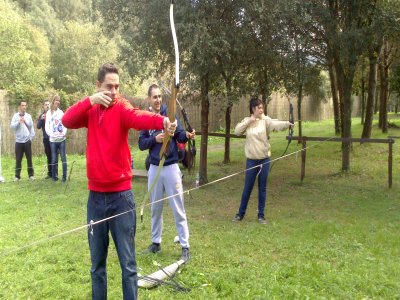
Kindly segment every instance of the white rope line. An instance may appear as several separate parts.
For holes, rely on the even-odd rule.
[[[92,221],[88,224],[54,235],[44,239],[38,240],[32,243],[0,254],[0,258],[5,257],[11,254],[19,252],[29,248],[46,242],[57,238],[62,236],[70,234],[85,228],[92,228],[93,225],[99,224],[118,217],[136,210],[136,206],[135,208],[103,219],[96,221]],[[252,169],[262,166],[263,164],[267,164],[287,157],[298,153],[310,148],[311,148],[321,144],[318,143],[287,154],[283,156],[268,161],[268,162],[261,164],[255,166],[226,176],[204,184],[200,186],[192,188],[170,196],[168,196],[144,205],[143,207],[151,206],[152,204],[160,202],[179,195],[190,194],[190,192],[219,182],[223,181]],[[333,137],[323,141],[327,141],[334,138]]]

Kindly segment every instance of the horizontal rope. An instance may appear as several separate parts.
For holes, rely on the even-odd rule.
[[[75,232],[107,221],[118,217],[136,210],[136,208],[96,221],[97,222],[93,222],[93,221],[88,224],[51,236],[34,242],[24,246],[8,251],[4,252],[0,254],[0,258],[3,257],[9,256],[10,254],[17,253],[37,245],[42,244],[46,242]],[[280,160],[308,149],[316,146],[321,143],[312,145],[302,149],[292,152],[280,157],[273,159],[266,163],[257,165],[253,167],[239,171],[221,178],[215,180],[204,184],[200,186],[192,188],[170,196],[162,198],[151,203],[148,203],[142,206],[144,207],[151,206],[152,204],[167,200],[178,195],[190,194],[192,191],[212,185],[228,179],[243,173],[249,170],[260,167],[260,166]],[[326,140],[327,141],[335,137],[333,137]]]

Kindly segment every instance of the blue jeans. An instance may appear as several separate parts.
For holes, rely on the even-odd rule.
[[[88,238],[90,250],[91,260],[92,300],[102,300],[107,299],[107,281],[106,264],[109,242],[109,231],[113,239],[118,256],[122,273],[122,287],[124,300],[132,300],[137,299],[137,272],[135,248],[136,218],[136,213],[133,194],[131,190],[126,191],[106,193],[90,191],[87,206],[87,219],[88,223],[98,221],[124,212],[124,214],[92,226],[88,227]]]
[[[244,189],[242,195],[241,202],[238,214],[243,217],[245,215],[250,196],[258,173],[258,217],[264,217],[264,212],[266,201],[266,193],[267,181],[269,172],[270,162],[269,158],[265,159],[255,160],[251,159],[247,159],[246,164],[246,169]]]
[[[65,181],[67,177],[67,170],[66,149],[66,142],[65,140],[61,142],[50,142],[51,153],[52,173],[52,179],[56,181],[57,179],[58,181],[58,153],[60,153],[60,155],[62,163],[62,167],[63,173],[62,180]]]

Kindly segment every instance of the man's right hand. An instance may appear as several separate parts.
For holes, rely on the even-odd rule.
[[[107,108],[108,107],[112,104],[113,101],[111,97],[110,96],[111,93],[108,91],[102,91],[97,93],[96,93],[89,97],[90,101],[92,105],[97,104],[101,105]]]

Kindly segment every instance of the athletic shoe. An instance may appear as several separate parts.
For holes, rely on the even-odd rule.
[[[234,222],[242,221],[244,217],[245,216],[242,216],[238,214],[236,215],[235,216],[232,220]]]
[[[261,224],[267,224],[268,223],[266,219],[264,218],[266,217],[258,217],[258,222]]]
[[[34,176],[30,176],[29,179],[31,181],[35,180]]]
[[[145,252],[146,253],[156,253],[161,251],[161,246],[160,244],[152,243],[147,249]]]
[[[182,254],[180,259],[184,261],[185,263],[189,261],[190,259],[190,252],[189,248],[182,248]]]
[[[13,181],[16,182],[20,181],[20,178],[15,177]]]

